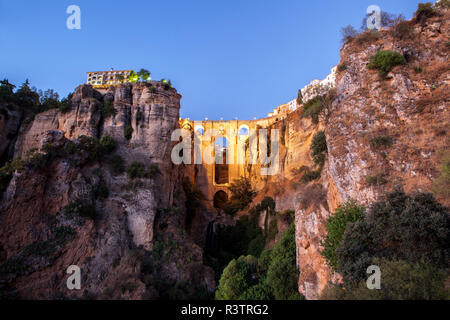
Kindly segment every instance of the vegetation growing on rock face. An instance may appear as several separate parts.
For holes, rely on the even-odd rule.
[[[243,216],[237,221],[235,226],[217,226],[217,228],[210,248],[207,249],[206,256],[207,265],[211,266],[216,271],[216,277],[220,277],[224,268],[231,260],[243,255],[252,255],[256,257],[260,255],[266,244],[266,240],[263,234],[263,230],[258,225],[258,215],[255,214],[250,216]]]
[[[435,181],[434,179],[433,187],[433,191],[436,195],[444,197],[450,197],[450,152],[448,151],[443,154],[441,162],[441,170],[440,175]]]
[[[392,137],[388,136],[376,136],[370,140],[370,144],[372,148],[378,150],[384,147],[386,147],[387,148],[392,146],[393,142],[393,141]]]
[[[76,230],[69,226],[58,226],[54,225],[49,228],[50,230],[48,239],[44,241],[36,241],[24,247],[23,250],[16,255],[9,258],[0,265],[0,275],[3,277],[7,275],[14,275],[16,276],[26,274],[38,270],[40,264],[50,264],[57,256],[58,251],[69,241],[76,235]],[[37,265],[36,263],[36,258],[40,259]]]
[[[243,177],[239,179],[232,182],[229,188],[231,195],[229,202],[225,205],[224,211],[228,214],[235,214],[241,210],[248,208],[251,203],[256,195],[256,193],[252,186],[250,180],[247,178]]]
[[[128,167],[127,172],[130,179],[135,179],[139,178],[144,179],[151,179],[155,177],[156,175],[160,173],[159,167],[155,164],[152,164],[148,166],[141,162],[135,161]]]
[[[349,224],[353,223],[362,219],[365,211],[365,207],[359,206],[354,200],[350,200],[337,208],[333,214],[328,219],[326,223],[326,236],[325,240],[322,244],[324,249],[321,253],[331,268],[336,272],[339,264],[338,261],[337,249],[340,245],[344,237],[344,233]]]
[[[20,107],[26,117],[33,117],[37,114],[52,109],[58,109],[62,112],[70,111],[71,101],[73,94],[69,94],[66,98],[60,100],[58,94],[52,88],[45,91],[38,90],[34,87],[30,87],[30,82],[27,80],[15,91],[16,86],[12,85],[6,78],[2,81],[0,81],[0,103],[3,102],[13,103]]]
[[[105,135],[102,136],[100,142],[101,148],[102,146],[103,153],[109,153],[115,150],[116,146],[116,144],[115,140],[111,137],[105,134]]]
[[[375,55],[371,57],[368,66],[369,69],[378,69],[380,76],[385,76],[391,71],[393,67],[406,63],[404,56],[394,51],[378,51]]]
[[[116,111],[114,107],[113,102],[112,100],[105,100],[101,112],[104,119],[111,117],[116,115]]]
[[[302,167],[302,172],[305,172],[301,178],[301,183],[308,183],[312,181],[317,180],[321,177],[322,170],[325,163],[326,156],[328,151],[325,132],[320,130],[314,137],[310,148],[312,152],[312,156],[314,163],[317,168],[313,171],[307,167]]]
[[[434,7],[433,9],[433,4],[432,2],[429,2],[425,3],[420,3],[418,4],[418,8],[415,13],[415,17],[416,21],[421,23],[425,22],[425,20],[435,15],[436,13]]]
[[[301,299],[297,286],[298,274],[296,263],[295,226],[292,224],[279,241],[274,245],[273,249],[266,250],[259,259],[252,256],[242,256],[231,261],[222,274],[216,294],[216,299],[221,300],[268,300],[273,299],[280,300]]]
[[[125,127],[124,132],[124,136],[127,140],[131,140],[134,130],[131,125],[129,125]]]
[[[6,163],[1,169],[0,167],[0,193],[3,193],[7,188],[12,178],[14,172],[23,169],[24,163],[20,159],[16,159]]]
[[[115,174],[122,174],[125,170],[125,162],[123,158],[119,155],[114,155],[109,159],[109,163]]]
[[[311,117],[313,123],[317,124],[319,120],[319,115],[322,111],[324,108],[320,97],[316,97],[307,101],[304,105],[302,112],[302,117],[306,118],[307,117]]]
[[[440,299],[445,296],[444,282],[448,275],[448,271],[450,254],[448,244],[450,240],[450,218],[448,209],[439,204],[430,194],[418,193],[411,195],[406,195],[403,190],[397,189],[387,194],[382,200],[373,204],[361,220],[360,210],[355,206],[355,215],[358,219],[346,219],[343,215],[340,222],[333,217],[329,219],[327,239],[325,243],[327,250],[324,255],[331,265],[343,276],[344,282],[343,287],[345,291],[337,287],[332,287],[324,292],[323,297],[342,299]],[[383,282],[382,289],[371,291],[364,287],[367,275],[365,270],[372,265],[382,266],[382,276]]]
[[[312,156],[315,164],[319,166],[323,166],[325,159],[325,155],[327,154],[328,150],[325,132],[324,131],[320,131],[314,135],[313,140],[311,146]]]
[[[358,31],[352,26],[351,25],[347,25],[341,29],[341,42],[344,44],[349,41],[350,41],[359,35]]]
[[[418,193],[410,196],[405,194],[402,190],[396,190],[386,195],[385,199],[373,204],[364,219],[350,226],[346,232],[342,243],[338,249],[338,270],[347,282],[356,281],[365,277],[365,270],[371,263],[374,258],[380,258],[404,260],[411,263],[422,262],[442,268],[448,267],[450,235],[450,217],[448,213],[448,209],[439,204],[430,194]]]
[[[65,217],[68,219],[75,219],[80,217],[83,218],[87,218],[93,220],[95,219],[96,214],[96,210],[94,206],[86,201],[79,199],[76,200],[70,203],[63,209]]]
[[[401,260],[374,259],[374,264],[380,267],[382,271],[381,280],[381,290],[369,290],[365,281],[360,281],[358,284],[351,287],[339,285],[330,285],[321,293],[320,300],[446,300],[450,299],[450,292],[445,287],[445,283],[448,273],[431,265],[418,263],[411,263]]]

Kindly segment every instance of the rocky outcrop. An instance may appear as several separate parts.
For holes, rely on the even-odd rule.
[[[148,264],[155,265],[158,261],[146,258],[153,248],[156,236],[162,237],[166,235],[154,225],[163,218],[159,215],[176,207],[181,222],[172,230],[171,241],[182,237],[185,212],[181,186],[184,168],[172,166],[170,155],[172,147],[171,134],[178,124],[181,97],[174,89],[166,87],[158,82],[119,85],[101,93],[86,85],[82,85],[75,90],[69,111],[63,113],[56,110],[50,110],[35,116],[34,120],[21,128],[15,149],[15,157],[26,159],[32,153],[46,152],[49,144],[53,150],[63,150],[82,136],[98,138],[105,134],[113,137],[117,146],[115,153],[123,158],[125,167],[138,160],[147,167],[156,167],[156,177],[131,182],[126,173],[115,173],[109,163],[110,155],[98,162],[89,160],[87,154],[75,155],[62,155],[56,151],[56,157],[44,157],[45,165],[38,168],[26,166],[14,175],[2,201],[0,218],[1,270],[0,290],[7,296],[25,298],[47,298],[64,297],[118,299],[140,299],[157,297],[161,281],[182,282],[193,287],[204,287],[211,292],[215,287],[213,271],[202,265],[202,249],[194,244],[190,238],[183,238],[183,255],[169,258],[166,262],[174,266],[185,263],[182,259],[189,259],[190,272],[179,270],[177,274],[158,269],[152,277],[148,274]],[[82,292],[69,292],[66,286],[66,270],[71,264],[81,267],[83,288]],[[67,218],[67,209],[79,200],[96,208],[94,218]],[[107,198],[98,198],[97,193],[100,187],[108,189]],[[107,116],[103,108],[107,104],[115,110]],[[3,122],[5,126],[13,127],[10,115],[9,122]],[[130,136],[124,135],[127,129]]]
[[[413,24],[414,37],[407,39],[395,38],[390,31],[382,31],[380,38],[361,45],[357,41],[346,43],[341,52],[341,64],[347,68],[337,74],[337,97],[328,116],[322,118],[321,123],[326,133],[328,148],[328,160],[318,184],[326,192],[321,197],[313,194],[307,189],[298,193],[296,205],[296,227],[297,255],[300,272],[299,289],[308,299],[316,299],[327,283],[339,281],[339,276],[333,273],[320,255],[320,242],[324,237],[326,220],[339,204],[351,198],[367,206],[385,192],[400,184],[407,192],[422,191],[431,192],[433,180],[438,176],[441,152],[448,148],[448,125],[450,121],[449,102],[450,101],[448,51],[449,11],[445,11],[423,24]],[[406,56],[408,60],[406,64],[394,68],[386,78],[380,77],[376,70],[367,70],[368,59],[380,50],[393,50]],[[317,198],[315,203],[304,203],[304,198]],[[384,145],[375,143],[381,137],[387,138]],[[442,204],[449,205],[449,199],[441,198]]]

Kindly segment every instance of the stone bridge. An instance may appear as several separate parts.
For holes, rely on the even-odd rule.
[[[203,156],[205,149],[214,145],[220,146],[223,150],[223,165],[218,161],[213,164],[209,164],[204,161],[200,164],[192,165],[195,187],[203,193],[213,208],[220,209],[228,199],[229,193],[228,188],[233,181],[243,177],[249,177],[251,167],[249,167],[248,154],[248,149],[246,152],[246,157],[244,163],[238,160],[238,152],[233,151],[229,155],[230,150],[237,150],[239,145],[243,145],[248,138],[250,132],[258,132],[258,130],[268,128],[281,119],[272,117],[258,120],[205,121],[192,121],[185,119],[180,120],[180,127],[197,134],[201,141],[201,150]],[[204,133],[215,129],[218,134],[211,136]],[[227,155],[231,159],[230,164],[226,164]],[[256,151],[259,154],[259,144]]]

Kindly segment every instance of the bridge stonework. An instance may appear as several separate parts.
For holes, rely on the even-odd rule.
[[[191,131],[193,137],[195,132],[197,132],[197,137],[201,137],[201,147],[202,157],[205,150],[215,144],[218,139],[223,140],[224,137],[227,142],[227,157],[229,152],[232,159],[228,165],[224,156],[224,165],[216,164],[209,164],[204,161],[200,164],[187,165],[193,167],[191,176],[193,177],[195,187],[203,193],[208,203],[214,208],[214,198],[222,191],[230,197],[229,187],[232,182],[243,177],[250,177],[250,173],[253,175],[259,171],[253,170],[249,162],[249,150],[245,151],[246,155],[244,162],[238,160],[239,153],[238,149],[248,137],[250,132],[258,132],[262,129],[268,129],[270,132],[270,127],[281,119],[272,117],[258,120],[200,121],[180,120],[180,128]],[[212,136],[204,135],[209,131],[216,130],[217,134]],[[259,144],[256,151],[259,155]],[[194,147],[192,147],[192,153],[194,153]],[[194,144],[194,137],[191,142]],[[239,139],[242,139],[240,143]]]

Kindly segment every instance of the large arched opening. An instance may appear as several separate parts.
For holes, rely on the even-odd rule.
[[[229,144],[227,139],[224,137],[218,137],[215,141],[215,171],[214,178],[215,184],[220,185],[224,185],[229,183],[229,167],[227,163],[228,149]]]

